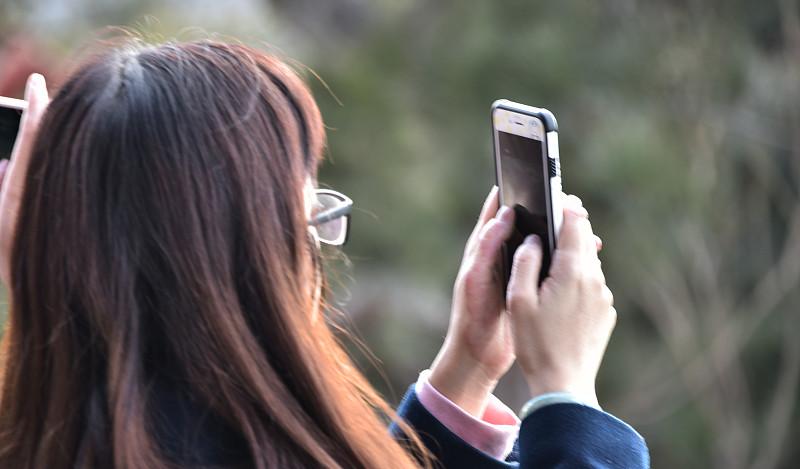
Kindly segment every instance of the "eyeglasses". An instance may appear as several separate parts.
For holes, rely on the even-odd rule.
[[[348,238],[350,221],[350,214],[353,206],[353,202],[350,198],[339,192],[328,189],[315,189],[316,202],[312,211],[311,219],[308,224],[315,228],[320,241],[326,244],[337,246],[345,244]]]

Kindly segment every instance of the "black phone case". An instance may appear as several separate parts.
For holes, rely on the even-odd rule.
[[[560,164],[559,157],[554,152],[558,149],[551,149],[546,136],[552,132],[558,133],[558,125],[555,116],[547,109],[528,106],[506,100],[497,100],[491,105],[490,120],[492,127],[492,139],[495,173],[495,184],[501,188],[500,180],[501,176],[498,170],[496,133],[494,125],[494,114],[497,109],[503,109],[537,118],[542,122],[545,133],[545,137],[542,142],[547,159],[547,164],[543,166],[544,177],[546,189],[546,202],[548,221],[548,239],[543,241],[543,249],[546,249],[549,255],[543,256],[539,284],[546,278],[549,272],[551,258],[556,246],[551,180],[556,176],[560,177]],[[504,243],[502,249],[501,266],[504,289],[507,287],[513,253],[509,253],[508,245]],[[503,205],[502,191],[499,191],[499,204]]]

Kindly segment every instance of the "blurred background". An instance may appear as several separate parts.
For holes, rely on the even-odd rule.
[[[493,1],[411,0],[1,0],[0,5],[0,95],[21,97],[27,74],[42,71],[56,87],[79,52],[112,25],[131,27],[156,40],[215,36],[236,38],[296,61],[315,92],[329,130],[329,152],[319,181],[351,195],[356,203],[351,240],[341,254],[330,252],[335,303],[378,361],[354,352],[375,385],[394,403],[434,357],[447,327],[451,289],[465,242],[493,180],[489,105],[500,97],[551,109],[559,119],[564,189],[581,197],[590,211],[595,231],[605,240],[602,256],[608,282],[615,294],[619,318],[598,382],[603,407],[633,424],[648,439],[654,467],[759,469],[795,467],[800,457],[800,339],[800,6],[796,0],[677,0],[654,2],[627,0]],[[527,391],[516,369],[502,382],[497,394],[516,409],[527,399]]]

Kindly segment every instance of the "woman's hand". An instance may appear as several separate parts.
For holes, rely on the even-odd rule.
[[[613,307],[613,295],[606,285],[605,279],[597,253],[601,244],[593,234],[587,213],[575,196],[566,199],[565,217],[548,277],[537,287],[542,256],[541,242],[535,237],[528,237],[515,253],[511,276],[507,290],[507,305],[511,321],[517,359],[533,396],[549,392],[564,391],[571,393],[588,404],[597,405],[595,379],[616,320],[616,311]]]
[[[512,210],[505,208],[498,210],[497,188],[493,187],[485,202],[478,221],[467,243],[460,269],[455,282],[450,322],[445,342],[431,368],[430,383],[441,393],[465,411],[480,418],[499,379],[508,371],[514,360],[514,350],[511,333],[509,316],[505,312],[501,275],[498,269],[502,245],[512,232],[514,215]]]
[[[26,88],[25,97],[28,103],[27,110],[23,112],[20,128],[10,160],[0,162],[0,279],[6,286],[10,286],[11,254],[12,245],[30,157],[40,121],[49,103],[49,98],[44,77],[38,74],[34,74],[29,77]]]

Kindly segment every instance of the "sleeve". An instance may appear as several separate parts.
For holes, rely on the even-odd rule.
[[[520,467],[526,468],[573,467],[598,468],[649,468],[649,453],[644,439],[629,425],[610,414],[586,405],[567,403],[557,403],[541,407],[530,414],[522,422],[518,444]]]
[[[649,454],[644,440],[633,428],[610,414],[585,405],[566,403],[552,404],[536,409],[522,421],[519,438],[510,458],[505,461],[499,460],[474,447],[450,430],[432,415],[420,401],[415,391],[415,386],[411,386],[397,410],[397,414],[417,432],[422,441],[438,462],[437,466],[445,469],[456,468],[494,469],[507,468],[537,469],[573,467],[592,468],[619,468],[642,469],[649,468]],[[389,430],[401,441],[407,439],[394,423]]]
[[[452,432],[431,414],[420,401],[412,384],[404,397],[397,410],[397,415],[415,430],[426,447],[437,462],[436,466],[444,469],[459,468],[482,469],[494,469],[517,468],[518,464],[499,460],[474,447]],[[408,440],[396,425],[392,424],[390,430],[393,436],[401,441]]]
[[[490,396],[486,409],[480,419],[466,412],[436,389],[429,381],[430,371],[425,369],[420,375],[414,389],[420,402],[430,414],[440,422],[449,430],[470,445],[497,459],[504,460],[508,457],[518,436],[520,421],[514,413],[494,395]]]

